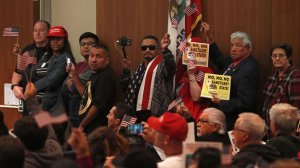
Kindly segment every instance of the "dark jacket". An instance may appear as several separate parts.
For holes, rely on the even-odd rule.
[[[226,71],[225,75],[231,76],[231,81],[230,100],[227,101],[223,100],[218,104],[214,106],[222,111],[223,111],[226,117],[226,121],[227,129],[229,130],[233,129],[234,124],[240,113],[245,111],[250,112],[257,112],[256,106],[257,108],[256,103],[257,93],[259,85],[259,67],[257,61],[251,55],[246,58],[240,62],[234,67],[229,70],[226,70],[233,61],[231,57],[227,57],[222,54],[219,49],[215,43],[212,43],[209,50],[210,51],[209,56],[210,60],[220,69],[222,70],[222,75]]]
[[[295,136],[286,134],[279,134],[274,138],[273,138],[267,142],[267,144],[272,146],[278,150],[279,151],[282,158],[290,158],[297,157],[300,150],[300,139]]]
[[[261,158],[265,161],[271,163],[276,160],[279,159],[280,156],[278,151],[272,147],[267,145],[257,144],[250,144],[252,145],[248,145],[241,149],[233,158],[232,164],[237,167],[240,168],[244,168],[250,165],[254,165],[258,160],[260,158]]]

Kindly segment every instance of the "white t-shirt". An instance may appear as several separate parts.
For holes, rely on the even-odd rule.
[[[177,155],[173,156],[170,156],[168,157],[163,161],[157,163],[157,167],[160,168],[182,168],[182,164],[183,160],[182,159],[182,155]]]

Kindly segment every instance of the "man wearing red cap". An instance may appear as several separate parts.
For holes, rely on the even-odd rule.
[[[182,155],[181,157],[183,146],[183,142],[186,138],[187,136],[188,128],[186,120],[183,118],[178,114],[169,112],[165,112],[160,118],[154,117],[150,117],[147,122],[150,128],[154,129],[155,131],[154,145],[163,150],[167,158],[163,161],[158,163],[158,168],[169,168],[167,167],[174,168],[178,168],[182,167]]]

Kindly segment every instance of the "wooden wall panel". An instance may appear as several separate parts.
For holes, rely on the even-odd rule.
[[[273,45],[279,42],[286,42],[292,45],[293,47],[293,54],[292,58],[295,66],[300,69],[300,18],[300,1],[298,0],[291,0],[287,1],[279,0],[273,0],[272,3],[272,45]]]
[[[121,60],[123,59],[117,51],[114,46],[115,41],[122,36],[126,36],[129,38],[133,39],[132,46],[126,48],[127,53],[128,57],[131,61],[132,65],[132,69],[135,70],[138,64],[142,62],[143,58],[140,50],[141,40],[145,35],[152,34],[156,36],[161,39],[167,30],[167,21],[168,17],[167,13],[168,9],[168,0],[126,0],[128,1],[112,0],[109,1],[105,0],[98,0],[96,9],[97,17],[97,35],[99,35],[101,41],[105,42],[109,46],[111,50],[112,56],[111,63],[112,67],[118,76],[121,74]],[[121,95],[122,92],[119,90],[118,95]]]
[[[39,9],[39,5],[33,5],[39,3],[38,1],[26,0],[0,0],[0,29],[1,33],[0,38],[0,56],[1,60],[0,65],[0,104],[4,104],[4,83],[10,83],[11,81],[12,72],[14,71],[16,60],[16,56],[12,54],[12,46],[16,43],[17,39],[16,37],[2,37],[3,29],[6,27],[14,26],[18,26],[20,30],[19,43],[21,47],[25,47],[25,45],[32,43],[32,29],[34,21],[38,18],[37,14]],[[21,116],[17,111],[17,109],[1,108],[1,111],[3,111],[5,119],[5,122],[10,129],[12,127],[16,119]],[[35,18],[33,14],[35,10]]]
[[[266,74],[270,71],[264,67],[270,66],[269,59],[269,50],[271,46],[271,36],[270,32],[271,28],[271,0],[242,0],[244,1],[236,0],[203,0],[203,15],[204,21],[208,22],[211,26],[211,32],[214,36],[215,40],[224,54],[229,55],[230,51],[230,36],[232,32],[239,31],[243,31],[247,33],[251,36],[252,40],[253,48],[253,54],[259,62],[261,69],[262,73],[261,78],[261,83],[266,78]]]

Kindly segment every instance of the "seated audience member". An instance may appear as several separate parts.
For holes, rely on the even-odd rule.
[[[119,158],[111,157],[107,157],[104,166],[106,168],[114,168],[118,167],[127,168],[157,168],[157,164],[156,160],[147,150],[140,148],[134,148],[124,157]]]
[[[107,156],[123,156],[127,153],[129,149],[129,145],[127,139],[118,134],[117,134],[110,128],[104,127],[100,127],[96,129],[88,136],[89,146],[89,147],[94,163],[95,166],[103,166],[104,163]]]
[[[300,163],[299,160],[285,159],[280,159],[271,164],[270,168],[298,168],[300,167]]]
[[[270,126],[272,134],[275,136],[266,143],[276,148],[280,153],[282,158],[289,158],[298,157],[298,152],[300,152],[300,139],[295,135],[297,127],[298,119],[298,109],[286,103],[280,103],[273,105],[270,110]]]
[[[246,167],[248,166],[253,167],[257,160],[261,158],[265,161],[270,163],[274,161],[280,157],[279,152],[274,148],[267,145],[262,144],[262,139],[265,133],[266,129],[266,125],[264,121],[257,114],[251,113],[241,113],[236,121],[232,134],[234,143],[240,150],[233,158],[232,165],[239,167]]]
[[[93,162],[91,154],[89,149],[88,140],[87,138],[83,132],[83,130],[78,128],[73,128],[71,133],[68,139],[68,143],[72,148],[76,155],[76,161],[80,168],[93,168]]]
[[[127,104],[123,103],[116,103],[110,110],[109,114],[106,116],[108,120],[108,124],[107,126],[112,129],[116,132],[118,132],[120,127],[120,125],[122,121],[125,114],[131,116],[131,109]]]
[[[5,136],[0,137],[0,167],[3,168],[23,168],[25,155],[24,150],[24,148],[20,142],[16,139],[10,136],[7,135]]]
[[[25,157],[24,168],[35,168],[39,167],[43,168],[47,168],[55,161],[63,156],[63,153],[60,145],[57,140],[52,126],[47,127],[39,128],[36,122],[33,117],[27,116],[16,121],[14,127],[13,132],[17,137],[23,144],[25,148]]]
[[[195,151],[192,156],[192,164],[188,167],[191,168],[219,168],[221,165],[221,152],[218,150],[220,149],[214,148],[209,147],[207,148],[200,148]]]
[[[64,158],[61,158],[57,160],[52,164],[50,168],[79,168],[79,167],[75,161],[69,158],[68,158],[62,157]]]
[[[166,155],[166,159],[161,162],[157,163],[158,168],[169,168],[167,167],[174,168],[181,168],[182,164],[182,154],[183,142],[186,138],[187,136],[188,128],[186,120],[178,114],[169,112],[165,112],[162,116],[158,118],[153,116],[148,119],[147,123],[149,127],[155,130],[154,141],[154,145],[163,150],[165,155]]]
[[[223,112],[215,108],[206,108],[201,115],[197,124],[197,134],[200,136],[196,137],[197,142],[198,141],[210,141],[221,142],[226,146],[230,145],[230,141],[227,133],[226,132],[226,121],[225,116]]]
[[[0,136],[7,135],[8,135],[8,129],[4,121],[4,116],[2,111],[0,111]]]

